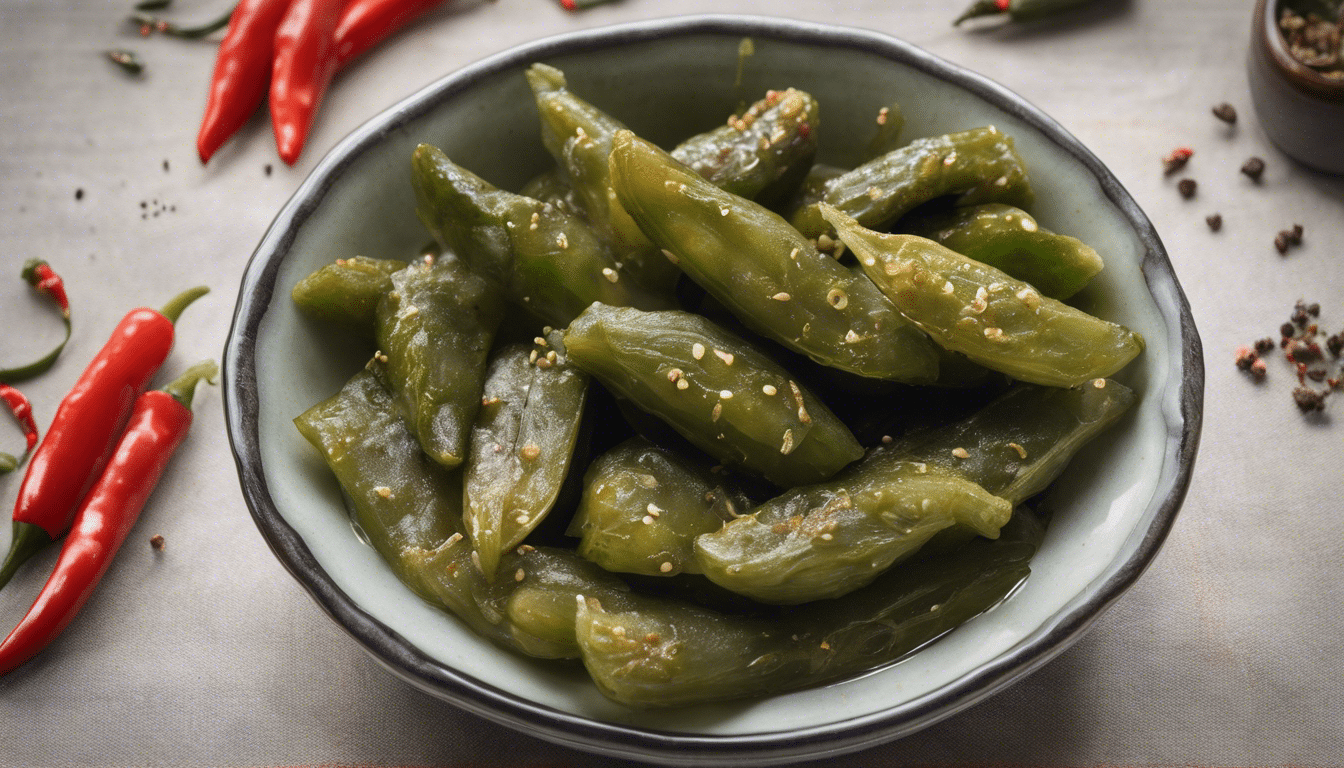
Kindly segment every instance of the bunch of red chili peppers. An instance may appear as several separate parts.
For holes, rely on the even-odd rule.
[[[129,531],[191,422],[190,402],[198,381],[214,378],[217,368],[212,361],[196,365],[162,391],[144,391],[173,346],[175,320],[184,308],[207,291],[197,287],[174,298],[160,311],[140,307],[128,313],[61,403],[46,436],[33,454],[15,504],[11,549],[0,567],[0,588],[36,552],[66,536],[57,565],[30,610],[0,645],[0,676],[27,661],[53,641],[85,603]],[[34,287],[52,297],[68,320],[69,308],[61,279],[43,262],[23,272]],[[6,383],[0,391],[25,428],[30,451],[38,437],[28,401]],[[0,379],[33,376],[54,362],[54,354],[34,365],[0,371]]]

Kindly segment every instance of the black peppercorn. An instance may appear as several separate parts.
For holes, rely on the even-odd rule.
[[[1254,181],[1259,182],[1265,169],[1265,163],[1261,158],[1253,156],[1246,161],[1240,169],[1242,173],[1250,178]]]
[[[1191,198],[1195,195],[1197,188],[1197,182],[1189,178],[1179,180],[1177,187],[1182,197],[1187,199]]]

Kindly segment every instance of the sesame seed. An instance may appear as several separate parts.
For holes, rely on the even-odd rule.
[[[794,247],[790,253],[790,259],[796,261],[797,261],[800,253],[800,248]]]
[[[520,454],[524,459],[533,460],[539,457],[541,451],[540,447],[534,444],[528,444],[521,449]]]
[[[851,329],[847,331],[844,339],[846,343],[855,343],[861,340],[861,337],[853,330]]]
[[[1003,187],[1007,186],[1008,180],[1007,176],[1002,176],[995,180],[994,185],[999,187]]]
[[[1034,232],[1038,230],[1038,224],[1033,220],[1024,216],[1021,220],[1021,225],[1022,229],[1028,232]]]
[[[712,410],[711,421],[716,422],[720,418],[722,411],[722,403],[716,403]]]
[[[681,378],[676,382],[676,386],[678,390],[684,390],[689,387],[689,383],[687,379]]]
[[[620,637],[624,637],[626,633],[626,629],[622,626],[618,625],[612,628],[611,633],[616,636]]]
[[[954,457],[960,459],[964,459],[969,458],[969,452],[965,449],[961,447],[956,447],[951,452]]]
[[[876,200],[881,197],[881,190],[875,186],[871,186],[866,193],[871,199]]]
[[[667,377],[670,382],[676,383],[683,375],[683,371],[678,368],[673,368],[668,371]]]
[[[719,395],[721,399],[727,400],[733,398],[733,393],[729,390],[720,390]]]
[[[520,514],[515,517],[515,522],[521,525],[525,525],[529,523],[531,519],[527,514]]]
[[[1102,378],[1098,378],[1092,382],[1093,386],[1097,389],[1104,389],[1106,386],[1106,380]]]
[[[827,294],[826,299],[829,304],[836,309],[841,310],[846,309],[848,302],[848,298],[844,291],[839,288],[832,288]]]
[[[611,283],[616,283],[619,279],[619,275],[615,271],[608,267],[602,269],[603,276]]]
[[[1008,447],[1013,448],[1018,454],[1020,459],[1025,459],[1027,456],[1027,452],[1023,446],[1014,442],[1008,443]]]
[[[719,211],[722,217],[728,216],[731,210],[726,206],[720,206]]]
[[[446,546],[451,546],[455,544],[459,541],[463,540],[464,536],[459,532],[449,537],[449,539],[445,542]]]
[[[892,444],[893,440],[892,435],[882,435],[881,441],[883,444],[888,445]]]
[[[470,555],[472,563],[478,572],[484,573],[478,550],[473,550]]]
[[[516,551],[520,555],[531,552],[535,551],[535,549],[532,545],[524,544],[518,547]]]
[[[804,424],[810,424],[812,420],[805,407],[800,405],[798,409],[797,414],[799,421]]]
[[[701,343],[697,342],[692,345],[692,355],[694,359],[698,360],[702,359],[705,352],[705,348]]]
[[[407,305],[405,309],[402,313],[402,317],[412,317],[418,314],[419,310],[417,306],[413,305]]]
[[[663,562],[659,567],[660,572],[664,573],[668,573],[672,571],[674,566],[671,562]]]
[[[831,646],[830,646],[828,642],[824,641],[822,642],[821,642],[819,647],[824,650],[829,650]]]
[[[391,489],[386,486],[379,486],[374,489],[375,493],[382,498],[389,499],[393,496]]]
[[[646,505],[646,510],[649,515],[655,517],[655,518],[659,516],[663,510],[654,503],[651,502]]]
[[[955,290],[955,286],[949,281],[944,283],[941,291],[945,294],[953,294]]]
[[[557,353],[553,350],[547,352],[546,356],[546,360],[552,363],[556,363],[558,361],[558,357]]]
[[[545,357],[541,357],[536,362],[536,366],[541,369],[547,369],[551,367],[553,363],[552,360]]]
[[[763,393],[768,396],[772,396],[776,395],[778,391],[776,387],[770,384],[765,384],[762,388]]]
[[[646,525],[652,525],[655,519],[651,516],[647,515],[642,518],[642,522]]]
[[[662,249],[662,253],[668,260],[674,264],[678,264],[679,260],[677,256],[673,253],[666,249]]]
[[[781,454],[786,455],[790,454],[794,448],[793,434],[791,429],[786,429],[783,434],[782,443],[780,450]]]
[[[1008,340],[1002,329],[995,327],[986,327],[984,330],[984,336],[991,341],[1002,342]]]
[[[735,359],[732,354],[721,350],[715,349],[714,354],[726,364],[724,365],[732,365]]]
[[[879,111],[877,117],[877,123],[880,125],[884,125],[888,122],[889,108],[887,107],[882,107]]]
[[[956,163],[957,157],[957,153],[954,151],[942,160],[944,166],[951,166]]]
[[[791,298],[790,294],[786,292],[779,292],[774,294],[771,298],[777,301],[786,302],[790,300]]]
[[[819,536],[819,538],[825,541],[831,541],[835,537],[830,533],[824,533]]]
[[[560,233],[556,239],[557,244],[562,250],[568,248],[568,241],[567,237],[564,233]]]
[[[920,462],[914,464],[917,474],[926,474],[928,470],[927,464]]]

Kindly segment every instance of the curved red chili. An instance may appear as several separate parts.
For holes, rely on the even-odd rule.
[[[27,397],[18,390],[4,383],[0,383],[0,401],[3,401],[24,432],[26,440],[26,448],[23,454],[17,458],[7,453],[0,452],[0,475],[14,470],[25,460],[38,442],[38,431],[33,417],[31,404]]]
[[[0,369],[0,382],[17,382],[32,378],[50,369],[60,355],[71,335],[72,328],[69,303],[63,279],[50,266],[46,261],[33,258],[25,262],[20,276],[39,293],[48,296],[61,311],[65,329],[65,338],[44,357],[32,363],[11,368]]]
[[[198,153],[203,164],[251,117],[264,98],[271,73],[276,32],[290,0],[241,0],[231,15],[225,36],[220,46],[210,86],[205,112],[197,141]]]
[[[293,165],[299,157],[314,115],[337,66],[336,48],[334,34],[348,0],[292,0],[276,32],[269,102],[273,128],[279,156],[286,164]]]
[[[334,33],[337,67],[340,68],[389,36],[403,26],[445,0],[351,0],[342,15]]]
[[[32,456],[15,505],[11,548],[0,570],[0,587],[4,586],[23,562],[63,535],[69,527],[79,503],[107,463],[136,398],[145,388],[168,354],[173,343],[175,319],[186,306],[209,290],[201,286],[175,297],[161,312],[143,307],[129,312],[59,406],[43,441]]]
[[[212,361],[195,365],[165,389],[142,393],[135,401],[129,423],[116,448],[115,454],[79,507],[72,528],[53,571],[30,610],[0,646],[0,676],[7,673],[33,657],[55,639],[85,604],[136,520],[174,452],[187,433],[192,420],[190,405],[195,386],[203,378],[213,380],[218,368]]]

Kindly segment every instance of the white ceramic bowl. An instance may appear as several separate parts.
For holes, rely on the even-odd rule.
[[[418,687],[492,720],[571,747],[668,763],[765,765],[858,749],[912,732],[981,700],[1042,665],[1066,648],[1138,577],[1164,539],[1186,490],[1199,434],[1203,381],[1200,346],[1188,308],[1153,226],[1103,164],[1049,117],[993,82],[880,33],[775,19],[715,16],[658,21],[572,33],[521,46],[453,73],[381,114],[349,136],[322,161],[277,217],[247,267],[225,356],[225,411],[245,497],[268,544],[326,612],[391,672]],[[1028,581],[1008,601],[898,664],[846,682],[759,700],[652,713],[627,710],[600,697],[579,668],[524,659],[495,647],[402,586],[378,556],[355,536],[333,477],[291,424],[292,417],[336,391],[363,362],[363,350],[342,351],[338,338],[297,315],[288,293],[299,278],[339,256],[405,257],[429,239],[415,216],[408,161],[417,142],[436,143],[460,163],[502,187],[515,189],[549,165],[523,70],[537,60],[563,68],[573,89],[664,146],[718,123],[738,105],[771,88],[798,87],[814,93],[822,106],[820,162],[853,164],[853,147],[866,144],[876,108],[895,100],[905,107],[910,138],[993,124],[1015,137],[1039,196],[1033,211],[1044,226],[1082,238],[1104,255],[1107,268],[1080,298],[1084,308],[1142,332],[1147,351],[1118,377],[1141,393],[1141,402],[1121,424],[1079,456],[1052,495],[1055,517]],[[741,39],[755,41],[736,85]]]

